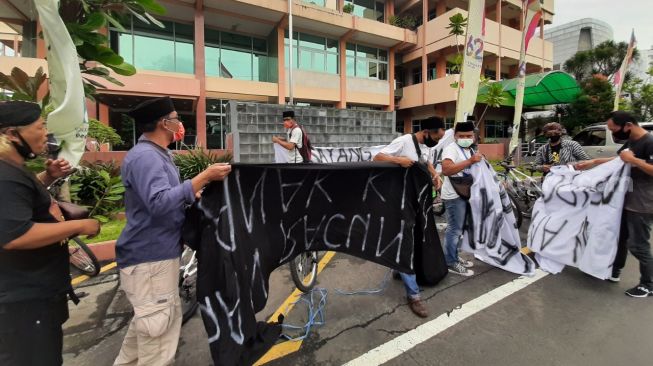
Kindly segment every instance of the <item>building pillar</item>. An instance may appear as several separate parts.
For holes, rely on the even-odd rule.
[[[110,122],[109,112],[109,108],[106,104],[98,103],[98,110],[99,114],[97,119],[103,124],[107,126],[109,126]]]
[[[428,16],[428,0],[423,0],[422,3],[423,4],[422,9],[423,22],[421,35],[423,40],[422,45],[422,56],[421,60],[422,66],[422,105],[426,105],[427,81],[427,75],[428,67],[426,51],[426,32]]]
[[[404,133],[412,133],[412,119],[410,115],[408,115],[404,117]]]
[[[195,10],[194,35],[195,77],[199,80],[200,88],[200,93],[196,107],[196,145],[207,148],[206,108],[206,82],[205,59],[204,9],[203,0],[197,0]]]
[[[286,93],[285,88],[286,84],[285,67],[285,30],[284,26],[280,25],[277,28],[277,44],[278,66],[278,104],[285,105],[286,103]],[[292,48],[291,46],[290,57],[292,57]]]
[[[390,18],[391,17],[395,15],[395,7],[394,0],[386,0],[385,7],[385,23],[388,23]]]
[[[343,36],[339,41],[339,48],[340,82],[340,101],[337,103],[336,108],[341,109],[346,109],[347,101],[347,83],[346,52],[346,40]]]
[[[502,20],[502,4],[503,0],[498,0],[496,4],[496,21],[499,25],[499,33],[498,52],[495,67],[496,72],[495,77],[497,81],[501,80],[501,69],[502,47],[503,49],[502,40],[502,27],[503,29]]]
[[[441,78],[446,77],[446,69],[447,63],[446,58],[445,56],[441,56],[436,59],[436,74],[437,78]]]
[[[343,11],[344,5],[344,1],[346,0],[338,0],[338,9],[339,11]]]
[[[389,94],[389,103],[387,109],[389,111],[394,111],[395,109],[395,52],[394,48],[391,48],[388,53],[388,72]]]
[[[544,33],[544,16],[542,16],[540,20],[540,30],[541,46],[542,44],[541,51],[541,68],[540,72],[544,72],[544,58],[545,52]]]
[[[44,39],[38,36],[42,31],[42,28],[40,23],[37,19],[36,24],[36,57],[42,59],[46,58],[47,54],[46,46],[45,43]]]

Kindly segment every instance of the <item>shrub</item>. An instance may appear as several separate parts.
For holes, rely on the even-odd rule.
[[[123,206],[125,188],[122,182],[117,165],[113,163],[94,163],[96,164],[83,163],[77,171],[70,179],[71,187],[71,198],[73,202],[88,208],[90,212],[90,216],[104,223],[109,221],[109,216],[114,213],[120,210]]]
[[[342,10],[343,10],[344,13],[348,13],[349,14],[353,13],[354,9],[354,5],[349,3],[344,5]]]
[[[180,174],[183,180],[192,179],[209,166],[216,163],[223,163],[230,162],[232,158],[231,154],[226,154],[219,156],[211,151],[200,148],[196,148],[187,151],[185,154],[178,153],[174,155],[174,163],[179,168]]]
[[[123,142],[119,134],[111,127],[103,124],[99,121],[95,119],[89,119],[89,125],[88,136],[96,139],[99,144],[109,143],[113,146],[119,145],[123,143]]]

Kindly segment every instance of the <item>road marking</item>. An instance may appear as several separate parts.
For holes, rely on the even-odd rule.
[[[302,344],[302,340],[298,341],[288,341],[274,345],[272,348],[255,363],[254,366],[259,366],[298,351]]]
[[[82,275],[72,279],[71,283],[74,287],[75,286],[81,283],[90,279],[91,277],[86,275]],[[117,266],[116,262],[112,262],[102,267],[99,273],[102,273],[112,269],[116,267]]]
[[[303,342],[301,339],[297,341],[286,341],[275,345],[255,363],[255,366],[262,365],[295,352],[299,350]],[[302,291],[295,289],[291,294],[273,314],[269,317],[268,322],[276,322],[279,316],[288,314],[302,295]],[[330,251],[325,253],[325,254],[318,264],[317,274],[318,276],[335,255],[335,252]]]
[[[505,284],[474,299],[464,304],[460,307],[442,315],[410,331],[399,336],[347,363],[343,366],[365,366],[380,365],[393,359],[399,356],[418,345],[428,340],[465,319],[491,306],[513,294],[523,289],[548,275],[548,273],[538,270],[533,277],[520,277],[513,281]]]

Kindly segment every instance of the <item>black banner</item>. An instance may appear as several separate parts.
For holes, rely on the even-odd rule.
[[[268,281],[271,272],[304,251],[335,251],[350,254],[407,273],[416,273],[420,284],[435,285],[446,275],[447,269],[432,213],[431,181],[425,167],[417,165],[409,169],[378,163],[357,163],[353,164],[289,164],[255,165],[235,164],[226,182],[210,184],[199,203],[188,211],[184,239],[199,252],[198,296],[214,362],[218,365],[250,365],[262,356],[277,340],[281,331],[280,324],[256,323],[255,314],[263,309],[268,297]]]

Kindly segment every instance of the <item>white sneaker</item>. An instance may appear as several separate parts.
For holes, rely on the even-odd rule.
[[[475,265],[474,264],[472,261],[466,260],[462,258],[459,257],[459,263],[466,268],[471,268]]]
[[[474,272],[470,269],[466,268],[459,262],[453,265],[448,267],[448,271],[452,273],[467,277],[475,275],[474,274]]]

